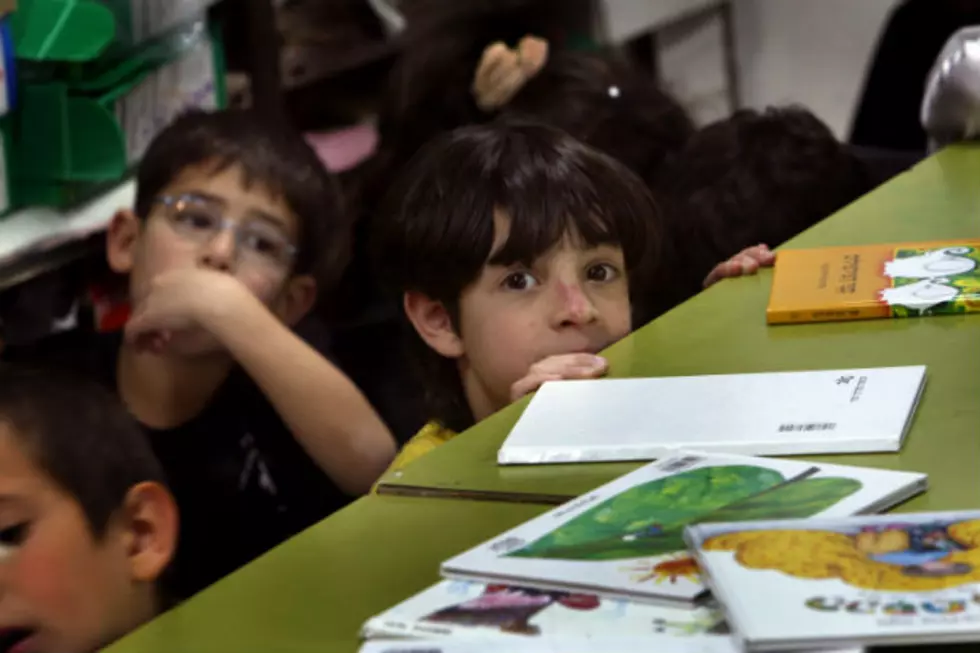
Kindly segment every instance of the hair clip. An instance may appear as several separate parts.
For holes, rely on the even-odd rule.
[[[610,97],[615,99],[620,97],[621,93],[620,89],[617,85],[608,86],[607,93]]]

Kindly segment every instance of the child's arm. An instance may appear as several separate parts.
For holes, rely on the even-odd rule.
[[[228,350],[261,389],[302,447],[325,473],[344,491],[351,494],[366,493],[392,460],[396,449],[393,437],[361,392],[344,374],[296,335],[233,277],[217,272],[190,270],[163,275],[155,281],[147,299],[137,307],[127,327],[127,339],[160,342],[160,334],[197,325],[209,330]]]
[[[760,267],[772,266],[775,261],[775,255],[766,245],[762,244],[754,247],[747,248],[726,261],[717,265],[709,274],[704,281],[704,288],[709,287],[722,279],[755,274]]]

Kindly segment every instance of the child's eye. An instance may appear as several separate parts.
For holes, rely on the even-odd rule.
[[[515,272],[508,275],[503,281],[502,286],[509,290],[526,290],[536,286],[538,282],[530,272]]]
[[[213,229],[217,222],[216,218],[204,212],[186,209],[178,212],[173,219],[182,226],[194,230],[199,230],[203,231]]]
[[[29,524],[25,522],[16,525],[0,529],[0,549],[7,547],[15,547],[21,545],[26,538],[28,532]]]
[[[595,265],[589,267],[586,274],[589,281],[602,282],[608,282],[617,278],[619,273],[617,269],[611,264],[604,263]]]
[[[244,245],[248,248],[259,254],[271,257],[278,257],[284,248],[280,240],[260,234],[252,234],[246,236],[244,240]]]

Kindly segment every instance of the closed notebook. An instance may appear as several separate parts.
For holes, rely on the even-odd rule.
[[[751,652],[838,646],[980,642],[980,511],[962,512],[903,514],[855,518],[703,524],[690,528],[684,536],[697,558],[716,597],[723,605],[737,642]]]
[[[899,451],[908,429],[925,382],[925,366],[682,377],[556,381],[543,384],[497,453],[501,465],[643,460],[657,459],[681,448],[749,455],[793,455]]]
[[[775,324],[958,314],[980,311],[980,240],[835,247],[799,250],[782,250],[777,253],[772,289],[766,315],[768,323]]]
[[[648,646],[669,641],[670,637],[722,637],[712,631],[727,632],[719,611],[708,608],[686,609],[634,603],[621,600],[601,599],[591,594],[543,590],[507,585],[493,585],[462,581],[442,581],[366,622],[361,632],[365,638],[395,637],[453,637],[521,639],[553,636],[591,638],[628,635],[648,639]]]
[[[640,468],[443,563],[440,571],[445,577],[589,594],[610,598],[691,607],[706,597],[697,566],[688,553],[682,538],[684,526],[702,522],[805,517],[820,515],[840,516],[884,510],[925,489],[927,477],[923,474],[785,460],[687,452]]]

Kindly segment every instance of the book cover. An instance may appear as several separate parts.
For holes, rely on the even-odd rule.
[[[696,525],[685,536],[702,566],[718,601],[722,602],[737,640],[752,652],[834,645],[870,645],[967,642],[980,640],[980,511],[908,514],[852,518]]]
[[[710,637],[666,640],[657,642],[652,646],[649,637],[632,637],[623,635],[592,639],[569,637],[546,637],[521,640],[508,640],[506,648],[501,648],[501,641],[497,639],[463,638],[457,639],[409,640],[372,640],[363,644],[359,653],[648,653],[743,653],[729,637]],[[859,647],[811,650],[806,653],[863,653],[864,649]]]
[[[562,636],[593,638],[613,635],[650,636],[653,644],[665,637],[720,636],[727,631],[719,611],[707,608],[685,609],[633,603],[621,600],[601,599],[595,595],[461,581],[442,581],[368,621],[363,627],[363,635],[368,638],[391,637],[491,637],[516,638]]]
[[[498,451],[499,464],[536,464],[657,459],[680,449],[749,455],[807,455],[900,450],[926,380],[925,366],[903,367],[652,378],[555,381],[542,385]]]
[[[720,637],[665,641],[652,648],[649,639],[624,636],[612,636],[607,638],[593,639],[562,637],[535,638],[522,641],[508,640],[506,648],[502,649],[500,639],[453,639],[398,641],[371,641],[364,643],[359,653],[633,653],[651,651],[658,653],[740,653],[730,638]],[[861,653],[861,649],[832,651],[811,651],[808,653]]]
[[[443,563],[441,570],[445,577],[594,594],[602,597],[686,606],[695,606],[705,593],[697,565],[688,553],[683,538],[683,527],[696,523],[803,517],[822,515],[839,516],[883,510],[925,489],[926,476],[922,474],[806,462],[686,452],[636,470]]]
[[[774,324],[956,314],[980,311],[980,241],[945,241],[941,242],[873,245],[778,251],[776,259],[774,277],[767,313],[767,323]]]

